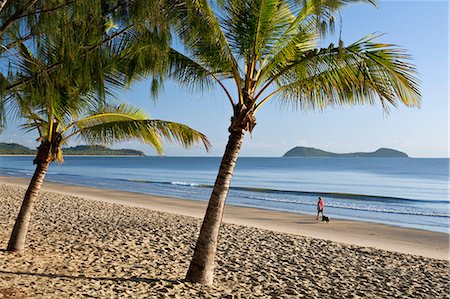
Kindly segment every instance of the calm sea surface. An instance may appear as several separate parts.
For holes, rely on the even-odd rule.
[[[449,159],[359,158],[239,158],[227,203],[236,205],[302,213],[315,215],[317,196],[323,196],[325,201],[325,214],[333,218],[352,219],[449,233],[450,208],[449,191]],[[220,162],[220,158],[209,157],[66,157],[64,165],[51,165],[46,180],[51,181],[103,188],[138,192],[199,200],[208,200]],[[0,157],[0,175],[31,177],[34,170],[32,163],[33,157],[19,157]]]

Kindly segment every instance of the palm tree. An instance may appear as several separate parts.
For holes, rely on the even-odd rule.
[[[338,12],[344,5],[354,2],[370,2],[374,1],[330,0],[311,0],[299,1],[277,0],[222,0],[217,3],[204,0],[168,0],[168,11],[175,25],[175,29],[184,45],[182,50],[171,49],[171,66],[169,75],[188,87],[205,87],[218,84],[232,108],[232,114],[228,140],[187,275],[185,280],[210,285],[213,281],[213,273],[218,237],[225,204],[235,164],[246,132],[252,132],[256,124],[255,116],[258,110],[271,100],[278,99],[281,104],[303,109],[323,109],[334,106],[380,103],[386,111],[390,105],[396,106],[400,103],[409,106],[418,106],[420,98],[415,68],[409,61],[410,57],[405,51],[394,45],[377,43],[377,36],[367,36],[347,46],[339,38],[339,44],[320,49],[321,38],[330,31]]]
[[[55,66],[57,61],[63,61],[61,54],[66,54],[65,44],[60,41],[43,40],[42,45],[33,52],[24,44],[20,44],[18,53],[20,58],[15,61],[16,65],[12,67],[16,72],[9,77],[11,81],[32,78],[9,92],[4,100],[7,110],[15,112],[21,117],[27,120],[23,128],[29,131],[37,131],[40,144],[34,162],[36,169],[27,190],[7,247],[8,251],[23,252],[31,215],[48,168],[53,161],[63,162],[62,147],[70,140],[78,137],[90,144],[108,144],[132,139],[136,139],[155,148],[158,153],[162,154],[162,139],[177,142],[186,148],[201,141],[208,150],[209,143],[203,134],[185,125],[167,121],[150,119],[145,113],[130,105],[115,105],[108,102],[105,97],[110,93],[110,87],[121,87],[120,78],[111,66],[117,64],[118,54],[114,53],[111,45],[96,52],[97,68],[105,68],[100,71],[96,68],[93,74],[105,76],[93,79],[85,67],[85,61],[81,61],[79,65],[69,65],[59,64],[60,67],[47,72],[49,66]],[[106,83],[94,81],[104,79]],[[94,58],[90,56],[87,60]]]
[[[110,1],[96,0],[22,0],[8,2],[0,13],[0,34],[2,41],[0,48],[0,59],[3,66],[0,70],[0,131],[4,125],[5,121],[4,100],[8,94],[38,78],[56,70],[65,70],[66,75],[71,76],[73,65],[77,65],[84,70],[80,75],[85,82],[89,81],[101,92],[102,86],[106,81],[113,82],[119,79],[121,84],[125,87],[136,81],[153,75],[155,84],[161,78],[160,73],[166,68],[168,45],[170,38],[170,33],[166,18],[161,17],[161,2],[157,0],[114,0]],[[38,73],[33,73],[33,77],[16,77],[17,80],[7,80],[10,69],[7,65],[17,53],[21,44],[34,45],[45,43],[49,40],[51,36],[58,38],[59,42],[64,44],[64,54],[55,59]],[[116,65],[111,66],[118,72],[112,77],[103,77],[103,67],[96,67],[100,64],[98,50],[108,48],[121,58],[115,60]],[[158,89],[153,89],[154,95]]]

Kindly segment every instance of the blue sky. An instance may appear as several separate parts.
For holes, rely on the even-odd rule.
[[[349,44],[370,33],[386,33],[379,40],[383,42],[393,43],[407,49],[412,54],[419,71],[422,84],[422,105],[420,109],[401,107],[392,109],[388,116],[383,113],[380,105],[373,106],[347,107],[335,108],[320,112],[293,111],[278,107],[275,100],[259,110],[257,116],[257,124],[251,138],[247,134],[240,156],[280,156],[294,146],[309,146],[336,152],[372,151],[382,147],[389,147],[404,151],[414,157],[449,157],[449,79],[448,75],[449,67],[448,55],[449,51],[449,6],[447,1],[380,1],[378,9],[368,5],[357,4],[349,7],[343,11],[343,41]],[[222,91],[217,88],[201,93],[193,93],[180,87],[174,82],[167,82],[156,103],[150,99],[150,84],[146,80],[136,84],[129,90],[119,95],[120,100],[132,103],[147,110],[152,117],[185,123],[205,133],[214,147],[208,154],[199,146],[188,151],[177,146],[169,144],[165,146],[165,156],[222,156],[227,139],[227,130],[231,114],[231,108]],[[0,142],[17,142],[30,147],[36,146],[34,135],[25,134],[17,129],[17,122],[11,121],[8,128],[0,136]],[[140,149],[149,154],[155,154],[152,149],[137,142],[128,142],[114,146]]]

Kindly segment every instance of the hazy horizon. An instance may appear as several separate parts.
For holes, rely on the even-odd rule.
[[[415,157],[406,152],[393,148],[380,147],[369,151],[365,151],[353,150],[349,152],[337,152],[321,148],[314,147],[304,147],[306,148],[316,149],[335,154],[342,154],[365,153],[372,153],[380,149],[389,149],[399,151],[404,153],[408,155],[408,158],[445,158],[450,159],[450,157]],[[305,146],[295,146],[278,155],[270,156],[251,156],[241,155],[240,158],[272,158],[283,157],[284,154],[290,150],[296,147],[303,147]],[[160,157],[196,157],[200,158],[205,157],[214,157],[221,158],[221,155],[213,156],[207,154],[207,153],[203,156],[176,155],[168,155],[164,154]],[[134,150],[141,151],[140,149],[131,147],[124,147],[119,145],[113,146],[105,146],[109,148],[113,149]],[[78,144],[71,146],[66,146],[62,148],[64,150],[65,148],[79,146],[85,146],[89,144]],[[21,145],[26,147],[30,149],[35,149],[26,145],[15,142],[4,142],[7,143],[12,143]],[[159,157],[155,154],[148,154],[144,152],[145,156],[154,157]],[[302,158],[300,157],[290,156],[292,157],[287,158]],[[330,158],[328,157],[316,157],[319,158]],[[101,144],[96,144],[93,146],[100,145]],[[305,157],[308,158],[315,158],[313,157]]]

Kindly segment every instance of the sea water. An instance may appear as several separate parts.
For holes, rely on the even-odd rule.
[[[226,203],[235,205],[308,214],[315,216],[318,195],[325,199],[325,214],[333,218],[357,220],[449,233],[450,208],[449,191],[449,159],[391,158],[256,158],[240,157],[237,163],[228,198]],[[105,157],[67,156],[63,165],[54,163],[50,166],[46,179],[50,181],[109,189],[138,192],[198,200],[208,200],[215,180],[220,163],[220,157]],[[33,157],[25,156],[2,156],[0,160],[0,175],[31,177],[34,167],[32,163]]]

